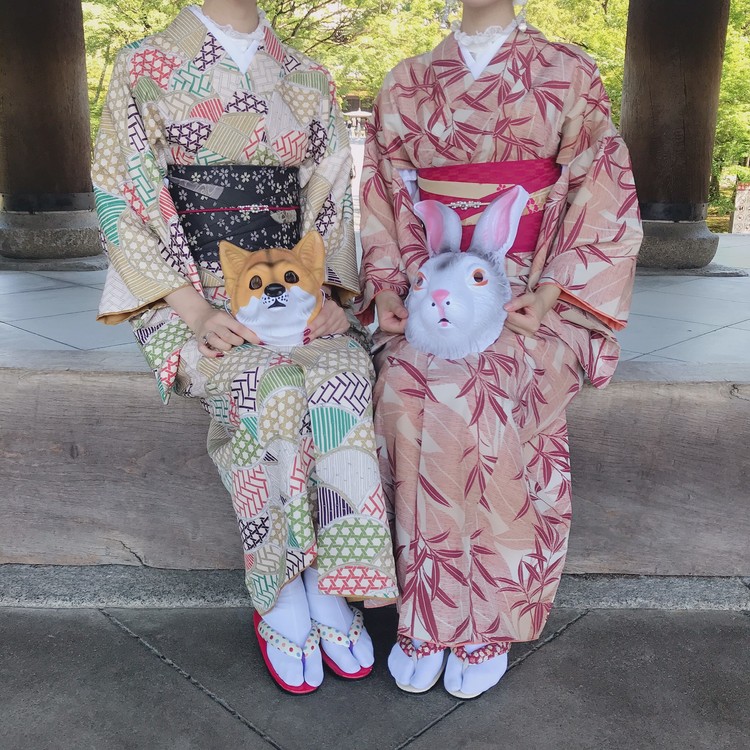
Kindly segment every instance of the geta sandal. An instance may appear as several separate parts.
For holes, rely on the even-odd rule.
[[[460,646],[452,647],[450,651],[454,655],[462,662],[464,671],[469,666],[480,664],[508,653],[511,644],[507,642],[496,642],[487,644],[483,646],[471,653],[468,652],[464,646]],[[475,694],[468,694],[461,691],[451,691],[446,688],[447,692],[451,695],[462,700],[470,700],[483,695],[485,690]]]
[[[281,689],[291,694],[298,695],[313,693],[318,688],[305,682],[297,686],[290,685],[281,678],[274,668],[268,656],[268,649],[269,645],[289,656],[302,661],[319,647],[319,636],[317,627],[313,625],[302,648],[272,628],[256,610],[253,615],[254,628],[262,656],[272,678]]]
[[[329,643],[347,648],[351,651],[364,629],[363,615],[360,610],[350,606],[353,615],[353,619],[347,634],[329,625],[312,620],[313,626],[317,627],[320,639]],[[356,673],[349,673],[342,670],[321,646],[321,652],[324,664],[337,676],[349,680],[359,680],[368,676],[372,672],[373,666],[361,667]]]
[[[397,643],[406,655],[416,661],[422,658],[441,652],[445,652],[445,647],[434,643],[424,642],[420,647],[415,647],[411,639],[402,635],[397,635]],[[431,683],[423,688],[416,688],[410,684],[405,684],[397,682],[395,683],[402,691],[414,694],[421,694],[430,690],[439,680],[444,670],[448,654],[444,653],[442,663]]]

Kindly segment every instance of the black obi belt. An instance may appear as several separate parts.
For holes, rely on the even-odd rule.
[[[196,166],[171,165],[168,172],[168,187],[182,224],[191,253],[199,265],[215,268],[219,261],[218,244],[221,239],[250,251],[275,247],[291,248],[300,240],[300,194],[298,169],[285,167],[238,165]]]

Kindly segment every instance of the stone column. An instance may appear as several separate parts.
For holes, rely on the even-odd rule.
[[[100,254],[90,175],[90,133],[81,0],[0,0],[0,256],[25,260],[78,258]]]
[[[630,149],[644,226],[645,237],[638,263],[647,267],[696,268],[705,266],[714,258],[719,238],[709,231],[705,223],[717,116],[720,82],[730,0],[702,0],[698,3],[679,0],[630,0],[621,121],[621,132]]]

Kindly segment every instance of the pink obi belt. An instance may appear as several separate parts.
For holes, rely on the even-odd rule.
[[[520,185],[531,195],[520,222],[516,239],[508,254],[516,256],[534,251],[540,231],[547,197],[560,176],[561,168],[553,158],[515,161],[478,163],[419,169],[417,173],[420,200],[436,200],[454,209],[461,219],[463,228],[461,246],[463,252],[469,247],[477,220],[488,204],[508,189]]]

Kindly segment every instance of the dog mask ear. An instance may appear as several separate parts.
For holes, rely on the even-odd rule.
[[[325,249],[322,236],[316,231],[309,231],[292,250],[292,251],[302,264],[306,266],[322,286],[325,279]]]
[[[248,257],[248,251],[241,248],[223,239],[219,244],[219,253],[220,261],[225,280],[225,287],[229,296],[232,296],[237,280]]]

